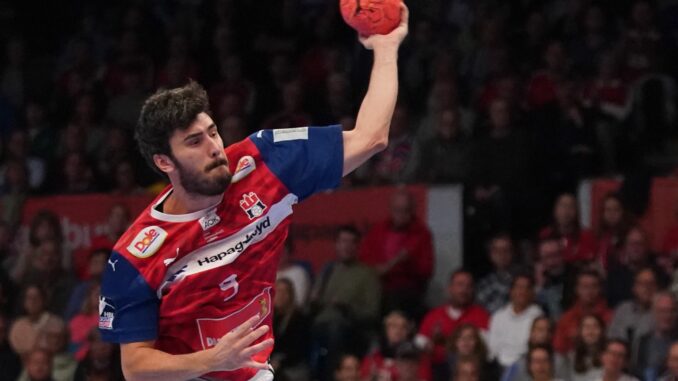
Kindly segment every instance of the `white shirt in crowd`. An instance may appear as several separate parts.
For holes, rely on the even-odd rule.
[[[527,347],[531,326],[534,320],[538,317],[544,315],[540,307],[534,304],[530,306],[519,314],[515,313],[512,304],[509,303],[492,315],[489,328],[489,338],[488,343],[491,355],[504,367],[510,366],[518,360],[521,356],[527,352]]]

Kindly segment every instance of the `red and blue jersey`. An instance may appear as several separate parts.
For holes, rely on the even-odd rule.
[[[148,206],[116,243],[104,274],[99,305],[99,328],[105,340],[120,343],[154,340],[157,349],[173,354],[190,353],[213,347],[223,335],[257,314],[261,316],[260,324],[272,325],[272,301],[279,255],[287,235],[293,205],[316,192],[338,187],[343,169],[343,147],[342,132],[339,126],[260,131],[225,150],[233,180],[218,204],[204,210],[184,215],[164,214],[157,208],[171,192],[170,187]],[[234,381],[249,380],[258,372],[254,369],[241,369],[236,371],[211,373],[207,376]],[[266,361],[271,353],[269,349],[253,357],[259,361]],[[256,379],[273,379],[259,374]],[[270,330],[262,340],[273,336]]]

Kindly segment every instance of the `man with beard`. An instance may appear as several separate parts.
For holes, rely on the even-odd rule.
[[[387,145],[389,127],[398,92],[397,51],[407,32],[407,9],[403,6],[402,23],[389,35],[375,35],[360,39],[365,48],[374,50],[374,62],[368,90],[357,116],[355,129],[345,132],[339,127],[309,127],[262,131],[224,149],[218,129],[209,114],[207,93],[196,83],[154,94],[144,103],[136,130],[136,140],[145,159],[156,169],[168,177],[171,183],[141,214],[115,245],[104,275],[99,306],[99,328],[105,340],[120,343],[123,372],[128,380],[191,380],[270,381],[274,377],[267,362],[273,342],[271,309],[276,267],[288,230],[293,204],[319,191],[338,186],[342,176],[349,173]]]

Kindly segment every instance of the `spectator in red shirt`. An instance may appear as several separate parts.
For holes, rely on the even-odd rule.
[[[577,331],[583,317],[587,315],[595,315],[602,319],[606,325],[611,321],[612,313],[601,294],[601,277],[596,271],[590,270],[584,270],[577,276],[576,287],[576,301],[574,305],[564,313],[557,325],[554,337],[554,350],[562,354],[569,353],[574,347],[574,340],[577,334]]]
[[[384,318],[384,334],[378,347],[375,349],[363,359],[361,367],[361,378],[363,381],[380,380],[395,380],[398,373],[395,360],[398,349],[401,345],[407,343],[411,340],[414,327],[413,323],[402,311],[393,311]],[[417,373],[418,377],[423,380],[431,380],[429,364],[424,361],[420,361]]]
[[[377,224],[369,231],[364,240],[358,257],[365,263],[375,268],[381,279],[383,296],[383,310],[388,311],[396,309],[402,310],[414,317],[421,316],[420,311],[429,280],[432,274],[433,258],[433,248],[431,234],[427,226],[415,216],[414,200],[411,194],[405,190],[400,190],[393,195],[390,201],[390,216],[387,220]]]
[[[557,239],[561,242],[563,258],[568,263],[576,261],[583,261],[593,260],[595,253],[595,239],[593,235],[590,231],[584,230],[579,226],[579,217],[577,209],[577,201],[574,195],[570,193],[562,193],[556,200],[553,211],[553,224],[542,229],[539,235],[539,239]]]
[[[432,353],[431,361],[433,366],[439,366],[446,362],[446,352],[445,345],[455,330],[464,323],[468,323],[484,331],[488,330],[489,315],[485,309],[474,303],[474,282],[472,274],[466,270],[462,269],[454,272],[451,277],[447,289],[449,303],[430,310],[425,316],[415,340],[419,347]]]

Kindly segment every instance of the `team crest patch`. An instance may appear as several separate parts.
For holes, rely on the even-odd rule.
[[[267,207],[259,198],[255,192],[250,192],[244,195],[240,201],[240,206],[246,213],[250,219],[257,218],[263,214]]]
[[[256,165],[254,160],[252,156],[244,156],[239,159],[234,175],[231,182],[234,183],[238,182],[251,173],[256,169]]]
[[[130,253],[136,257],[141,258],[147,258],[156,253],[163,243],[167,236],[167,232],[158,226],[150,226],[141,230],[132,241],[127,248]]]

